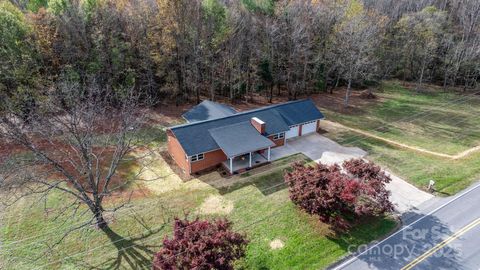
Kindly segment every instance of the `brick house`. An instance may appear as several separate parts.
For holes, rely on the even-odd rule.
[[[209,101],[202,102],[183,115],[188,123],[167,128],[168,152],[185,174],[190,174],[202,171],[222,164],[231,174],[239,171],[248,169],[271,160],[271,148],[281,147],[287,143],[289,139],[318,131],[320,120],[325,118],[310,99],[303,99],[264,107],[248,111],[238,112],[229,106]]]

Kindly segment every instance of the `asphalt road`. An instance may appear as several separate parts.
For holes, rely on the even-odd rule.
[[[424,208],[404,215],[405,224],[399,231],[382,241],[364,247],[360,247],[354,255],[331,267],[331,269],[346,269],[351,270],[374,269],[390,270],[429,269],[445,269],[480,270],[480,186],[478,184],[454,197],[436,201],[433,205],[424,206]]]

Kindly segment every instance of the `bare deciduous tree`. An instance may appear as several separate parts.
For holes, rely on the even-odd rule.
[[[346,108],[349,104],[349,99],[351,92],[352,83],[360,78],[364,80],[369,78],[374,73],[378,59],[375,53],[379,46],[386,19],[385,17],[379,15],[371,10],[366,10],[360,2],[353,0],[345,11],[343,17],[336,27],[333,35],[333,49],[330,56],[330,61],[334,61],[337,63],[340,76],[347,82],[347,89],[344,104]]]
[[[440,46],[445,34],[444,30],[446,22],[446,14],[433,6],[429,6],[421,11],[404,16],[397,24],[397,28],[402,45],[404,74],[409,70],[417,80],[417,90],[422,88],[426,76],[426,72],[430,70],[429,65],[436,59],[436,53]]]
[[[118,193],[137,178],[133,176],[127,177],[119,174],[119,167],[135,158],[129,155],[136,149],[136,133],[143,121],[138,95],[131,89],[119,89],[106,95],[94,82],[84,86],[71,82],[64,82],[59,85],[55,94],[50,94],[29,117],[27,122],[20,116],[14,102],[5,101],[0,119],[0,138],[23,153],[27,154],[28,158],[14,159],[16,166],[11,166],[10,177],[6,177],[5,170],[1,174],[5,177],[1,187],[11,195],[6,202],[10,203],[24,196],[38,194],[43,200],[56,191],[69,195],[72,200],[64,205],[62,213],[70,210],[77,214],[90,214],[85,222],[69,230],[65,236],[72,231],[92,224],[105,231],[109,231],[108,222],[105,217],[105,213],[115,211],[129,202],[129,196],[117,203],[106,203],[107,198]],[[2,160],[7,163],[13,160]]]

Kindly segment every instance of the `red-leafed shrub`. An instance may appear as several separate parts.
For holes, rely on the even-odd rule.
[[[172,239],[165,238],[163,242],[163,248],[154,256],[153,267],[154,270],[165,269],[165,270],[188,269],[195,269],[199,270],[213,269],[226,270],[233,269],[233,262],[245,255],[245,250],[248,243],[245,237],[241,234],[231,231],[231,223],[226,220],[218,220],[213,222],[197,219],[192,221],[186,220],[175,219],[174,230],[174,234]]]
[[[329,166],[319,164],[314,167],[298,164],[294,164],[292,171],[285,174],[285,181],[289,188],[290,197],[293,202],[309,214],[314,214],[319,216],[321,221],[331,224],[334,229],[342,231],[348,229],[351,223],[355,218],[363,216],[380,215],[393,210],[393,205],[388,199],[389,193],[385,188],[385,183],[389,182],[390,178],[375,165],[361,160],[351,160],[344,163],[346,172],[342,172],[339,166],[335,165]]]
[[[391,178],[378,166],[371,162],[364,161],[363,159],[351,159],[343,163],[343,168],[358,182],[363,183],[363,194],[356,206],[356,212],[366,215],[379,215],[393,210],[393,205],[389,199],[390,192],[386,189],[385,185],[391,181]]]

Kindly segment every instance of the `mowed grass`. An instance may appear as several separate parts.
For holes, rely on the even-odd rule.
[[[398,81],[387,81],[382,84],[376,93],[379,98],[360,106],[353,112],[348,114],[339,112],[327,111],[327,118],[345,125],[367,131],[384,138],[391,139],[401,143],[441,153],[454,155],[473,147],[480,145],[480,98],[476,95],[466,95],[434,89],[423,92],[419,92],[403,87]],[[349,131],[335,128],[330,130],[324,135],[346,146],[357,146],[368,152],[367,158],[379,164],[422,189],[426,189],[430,180],[435,180],[437,190],[439,195],[452,195],[464,189],[477,179],[480,174],[480,153],[476,152],[460,159],[454,160],[421,153],[412,150],[404,149]]]
[[[389,218],[379,218],[360,225],[347,234],[338,236],[332,233],[329,228],[315,217],[307,215],[291,203],[288,197],[288,192],[283,185],[283,173],[285,160],[281,160],[278,167],[272,166],[271,170],[257,174],[252,170],[249,176],[239,177],[244,183],[223,193],[209,185],[195,179],[185,183],[173,191],[153,194],[140,198],[134,198],[130,207],[122,209],[113,217],[112,229],[124,239],[113,236],[108,237],[102,232],[90,227],[73,233],[57,246],[47,248],[60,238],[67,229],[77,225],[86,218],[73,217],[65,215],[55,222],[54,217],[68,201],[64,194],[56,193],[46,202],[36,202],[31,198],[23,200],[18,204],[8,209],[3,220],[4,227],[0,228],[2,245],[0,257],[5,269],[85,269],[98,268],[149,269],[152,256],[159,248],[164,237],[171,234],[173,216],[184,216],[187,212],[191,218],[198,216],[198,207],[210,196],[222,196],[225,200],[233,202],[234,208],[227,214],[213,214],[201,217],[207,218],[226,217],[233,221],[235,230],[245,233],[250,241],[246,258],[238,262],[237,269],[315,269],[324,268],[346,254],[350,248],[369,242],[391,231],[397,223]],[[275,250],[271,249],[270,242],[275,239],[280,239],[284,244],[283,248]],[[43,210],[45,206],[51,211],[47,216]]]
[[[328,119],[338,122],[350,127],[358,128],[389,139],[395,140],[399,142],[437,152],[453,155],[473,147],[480,145],[480,96],[447,92],[440,89],[436,89],[420,92],[404,87],[397,81],[385,81],[375,93],[379,97],[351,113],[337,112],[326,110],[326,115]]]
[[[420,153],[405,149],[396,147],[378,140],[366,137],[359,137],[357,133],[343,130],[329,131],[324,135],[333,139],[345,146],[357,146],[369,152],[367,158],[377,163],[391,171],[395,174],[409,181],[421,189],[426,189],[430,180],[436,181],[435,188],[439,195],[452,195],[470,186],[473,182],[477,180],[480,173],[480,152],[476,152],[462,159],[453,160]]]

